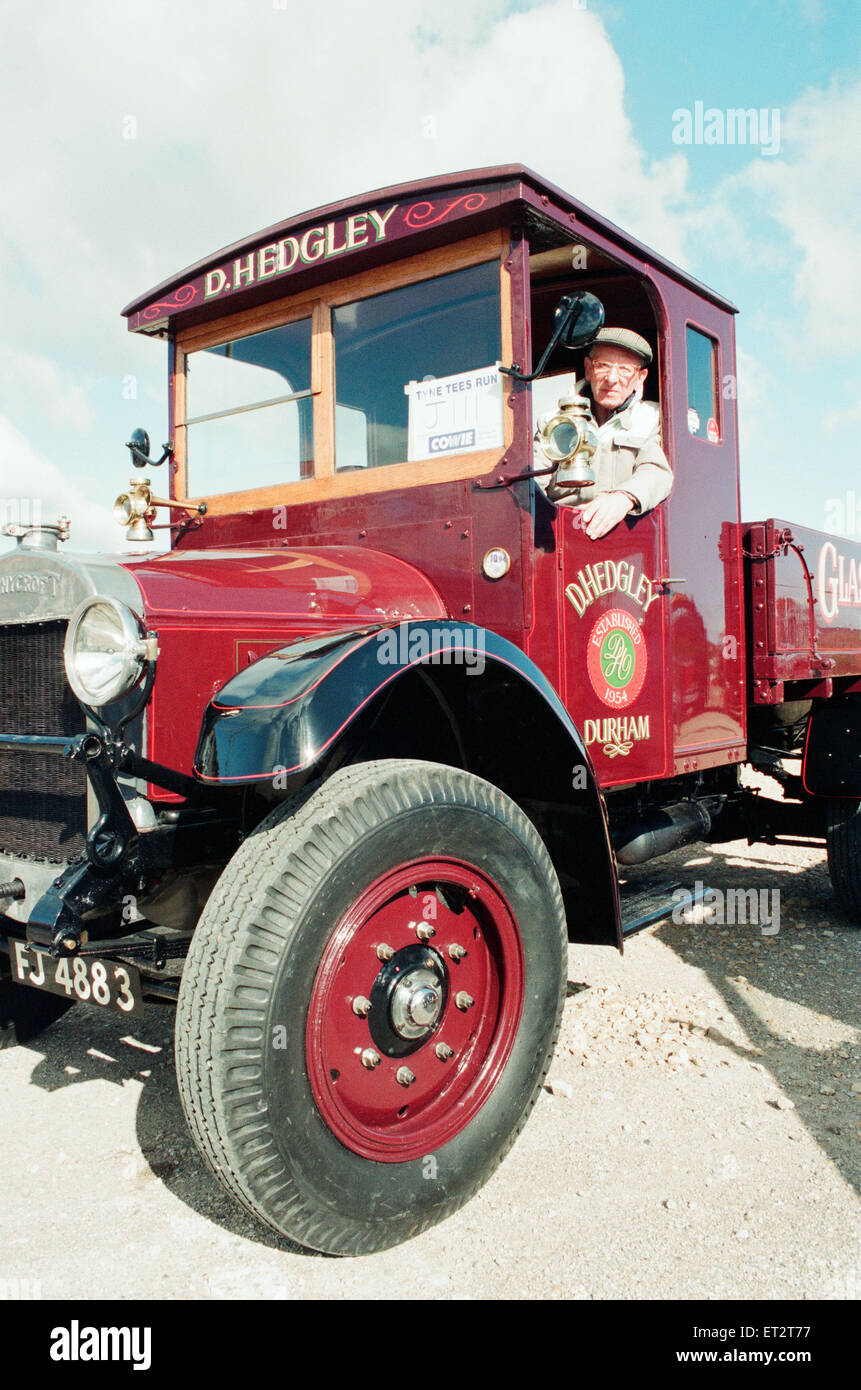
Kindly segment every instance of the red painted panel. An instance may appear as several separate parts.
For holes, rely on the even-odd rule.
[[[755,702],[773,703],[775,683],[861,675],[861,544],[782,521],[771,520],[746,527],[745,535],[751,586],[754,647],[752,665]]]
[[[564,505],[558,511],[557,534],[563,553],[562,584],[562,628],[565,660],[564,701],[583,734],[603,786],[666,776],[670,758],[667,715],[667,594],[653,581],[660,576],[663,545],[659,513],[648,513],[632,527],[621,525],[597,542],[587,539],[575,510]]]
[[[746,739],[746,645],[743,613],[735,359],[732,316],[688,288],[655,273],[665,327],[661,345],[661,367],[664,446],[675,472],[673,492],[662,508],[667,533],[669,574],[677,580],[670,606],[670,680],[673,688],[674,742],[677,771],[700,754],[726,748],[728,762]],[[718,431],[714,440],[693,435],[689,428],[686,336],[688,324],[717,342]]]
[[[435,586],[421,571],[399,559],[357,546],[323,546],[314,549],[295,547],[253,551],[176,551],[157,557],[123,557],[123,564],[134,574],[143,594],[147,624],[160,637],[157,676],[147,719],[149,758],[189,774],[205,707],[220,686],[247,663],[251,651],[262,657],[265,651],[324,630],[346,630],[383,621],[449,616]],[[173,799],[154,789],[155,799]]]

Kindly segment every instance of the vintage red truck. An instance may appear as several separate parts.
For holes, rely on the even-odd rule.
[[[294,217],[191,266],[126,307],[129,330],[167,341],[170,417],[161,460],[139,430],[128,444],[138,473],[115,507],[131,544],[119,555],[74,554],[66,524],[18,526],[16,547],[0,559],[0,1015],[6,1041],[31,1039],[74,1003],[133,1013],[152,1000],[176,1006],[176,1069],[183,1106],[198,1147],[235,1199],[277,1230],[318,1251],[361,1254],[399,1242],[453,1212],[486,1181],[519,1132],[547,1072],[562,1011],[569,939],[623,946],[619,872],[689,842],[794,838],[825,845],[840,911],[861,920],[861,547],[790,521],[740,522],[733,305],[524,167],[513,165],[401,184]],[[576,508],[548,500],[534,416],[568,394],[602,318],[638,332],[654,351],[644,397],[658,403],[674,487],[666,502],[591,541]],[[588,456],[588,431],[562,408],[565,465]],[[785,797],[765,800],[741,784],[743,763],[775,774]],[[163,500],[140,473],[163,464]],[[153,525],[168,526],[169,550],[152,547]]]

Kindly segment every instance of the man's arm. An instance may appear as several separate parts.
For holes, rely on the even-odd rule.
[[[632,436],[637,425],[643,426],[643,411],[648,410],[645,439],[639,430],[634,437],[643,440],[634,454],[634,448],[625,449],[625,433],[621,432],[615,442],[620,451],[634,459],[630,477],[622,479],[616,488],[599,493],[590,501],[578,507],[583,528],[589,539],[596,540],[609,533],[629,514],[638,516],[658,505],[670,494],[673,482],[672,470],[660,444],[660,415],[656,406],[641,406],[638,420],[633,421]]]
[[[654,508],[669,496],[673,482],[673,472],[660,443],[660,416],[655,408],[653,425],[636,454],[632,475],[619,486],[634,499],[633,515],[639,515]]]

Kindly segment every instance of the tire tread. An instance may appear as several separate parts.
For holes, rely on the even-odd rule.
[[[561,892],[545,846],[534,826],[499,789],[461,770],[406,759],[362,764],[343,769],[321,786],[310,787],[274,810],[241,845],[214,888],[191,943],[182,979],[176,1019],[176,1065],[181,1101],[197,1146],[226,1189],[251,1214],[309,1247],[339,1254],[366,1254],[393,1243],[389,1222],[380,1221],[377,1232],[362,1228],[346,1233],[343,1216],[327,1218],[316,1203],[303,1196],[276,1147],[263,1098],[262,1075],[266,1006],[275,981],[279,945],[286,946],[292,931],[291,922],[323,873],[332,873],[338,857],[356,842],[346,829],[365,835],[395,814],[463,794],[466,783],[481,790],[482,810],[510,827],[515,815],[518,829],[543,872],[554,896],[562,965],[552,1043],[520,1119],[490,1169],[481,1173],[469,1190],[440,1205],[432,1218],[398,1226],[398,1241],[455,1212],[481,1188],[511,1148],[526,1123],[546,1077],[558,1035],[565,992],[567,939]],[[275,909],[265,886],[280,871],[275,893],[285,905]],[[219,1013],[225,999],[226,1034],[219,1045]],[[260,997],[236,1005],[238,992],[254,989]],[[284,825],[290,821],[290,856],[285,860]],[[250,1074],[240,1079],[235,1071],[246,1066]],[[251,946],[262,950],[249,960]]]

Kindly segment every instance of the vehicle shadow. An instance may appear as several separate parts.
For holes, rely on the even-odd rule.
[[[762,1065],[800,1120],[850,1185],[861,1189],[856,1130],[861,1119],[861,1099],[851,1089],[861,1074],[861,1013],[857,985],[861,963],[861,931],[840,909],[833,896],[823,851],[800,851],[774,845],[752,853],[746,844],[691,847],[626,874],[627,884],[638,889],[669,881],[691,886],[698,880],[718,893],[709,900],[714,911],[670,915],[650,931],[685,963],[699,969],[743,1030],[749,1043],[739,1044],[713,1024],[708,1028],[707,1039],[725,1052]]]
[[[743,1030],[748,1042],[740,1043],[714,1023],[708,1029],[708,1041],[723,1053],[761,1064],[807,1129],[848,1182],[861,1189],[854,1132],[859,1120],[842,1121],[841,1114],[861,1105],[851,1092],[852,1078],[861,1075],[861,1034],[857,990],[861,957],[861,930],[851,924],[835,905],[822,853],[803,864],[752,853],[747,846],[697,846],[626,872],[626,888],[643,889],[669,883],[693,884],[697,880],[725,894],[729,888],[779,893],[780,923],[777,933],[764,936],[761,923],[688,923],[667,919],[648,930],[685,963],[699,969]],[[132,1018],[75,1007],[28,1047],[41,1055],[30,1076],[32,1084],[51,1092],[90,1081],[106,1081],[120,1087],[140,1085],[135,1132],[136,1144],[102,1155],[120,1163],[123,1178],[145,1190],[146,1183],[160,1180],[185,1206],[226,1231],[273,1250],[312,1256],[316,1253],[277,1235],[239,1207],[208,1169],[187,1130],[177,1089],[173,1049],[173,1010],[154,1005]],[[570,981],[569,997],[589,988],[588,983]]]
[[[273,1250],[311,1256],[319,1254],[280,1236],[242,1209],[222,1187],[197,1150],[186,1125],[177,1088],[173,1047],[173,1008],[154,1004],[132,1019],[90,1009],[73,1008],[27,1048],[42,1054],[31,1072],[30,1083],[50,1092],[91,1081],[106,1081],[122,1088],[136,1083],[141,1087],[135,1118],[135,1142],[102,1153],[100,1163],[118,1163],[118,1180],[140,1191],[142,1202],[148,1182],[161,1181],[185,1206],[229,1232]]]

